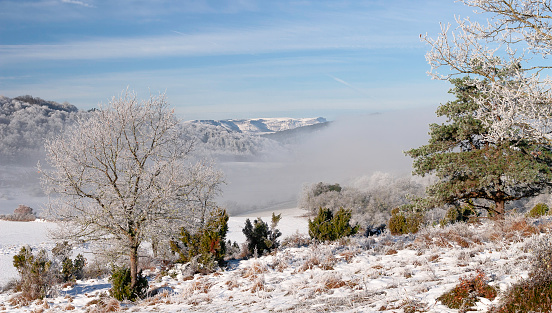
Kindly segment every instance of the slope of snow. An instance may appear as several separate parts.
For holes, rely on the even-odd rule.
[[[150,287],[157,290],[160,294],[134,304],[126,303],[121,304],[105,296],[109,286],[107,279],[78,281],[76,285],[59,291],[59,296],[20,307],[9,305],[7,300],[14,295],[9,293],[0,294],[0,311],[14,312],[71,310],[75,312],[84,312],[98,306],[101,301],[103,306],[122,307],[131,312],[374,312],[401,312],[414,307],[424,312],[459,312],[446,307],[435,299],[458,284],[459,278],[469,276],[480,270],[488,276],[491,284],[503,291],[511,284],[527,276],[531,244],[550,229],[550,221],[540,221],[540,226],[531,225],[534,221],[514,217],[502,222],[486,222],[480,225],[460,224],[440,228],[429,227],[416,235],[392,236],[388,233],[378,237],[368,238],[357,237],[330,244],[314,244],[304,247],[288,247],[268,256],[231,263],[228,269],[211,274],[187,277],[178,265],[164,277],[155,269],[150,269]],[[484,312],[499,301],[500,297],[494,300],[480,299],[474,309]]]

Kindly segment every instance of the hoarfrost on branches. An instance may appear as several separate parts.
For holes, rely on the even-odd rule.
[[[192,227],[200,223],[206,211],[214,206],[212,199],[219,191],[223,175],[208,162],[190,163],[187,158],[193,144],[183,139],[178,123],[164,96],[152,97],[140,103],[132,92],[127,91],[118,97],[114,97],[108,106],[96,111],[88,119],[80,118],[74,126],[62,135],[48,141],[45,146],[48,161],[55,170],[44,172],[43,185],[48,193],[54,195],[50,203],[49,212],[53,217],[66,224],[64,238],[87,241],[101,241],[115,248],[117,252],[130,256],[132,287],[136,286],[138,249],[145,240],[161,240],[173,234],[180,226]]]
[[[456,18],[457,28],[452,31],[449,25],[441,25],[441,33],[434,39],[426,35],[421,38],[432,47],[426,56],[431,68],[430,74],[433,78],[447,80],[456,75],[470,75],[472,84],[478,87],[484,96],[476,99],[481,106],[477,116],[491,129],[486,139],[495,142],[505,140],[529,139],[549,143],[552,139],[552,82],[548,74],[552,66],[548,65],[547,58],[552,52],[552,6],[550,0],[459,0],[464,4],[475,9],[475,12],[490,17],[485,24],[466,18]]]

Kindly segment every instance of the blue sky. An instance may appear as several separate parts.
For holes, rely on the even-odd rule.
[[[429,69],[424,57],[428,47],[418,39],[420,34],[436,35],[440,28],[439,22],[452,22],[455,14],[472,15],[468,9],[452,0],[277,1],[267,0],[206,1],[134,0],[0,0],[0,95],[11,97],[28,94],[50,100],[72,103],[81,109],[89,109],[106,102],[128,86],[144,98],[151,93],[165,92],[170,102],[183,119],[213,119],[267,117],[301,117],[322,116],[332,119],[339,116],[418,107],[435,106],[448,99],[449,83],[430,80],[426,73]]]

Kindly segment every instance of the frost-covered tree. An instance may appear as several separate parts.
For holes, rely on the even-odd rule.
[[[455,100],[439,106],[436,112],[438,116],[447,117],[447,122],[442,124],[431,124],[429,144],[405,152],[414,159],[414,175],[436,175],[439,180],[427,188],[425,200],[417,202],[428,208],[441,207],[447,205],[473,205],[477,208],[486,210],[491,216],[501,216],[505,211],[505,203],[537,195],[543,191],[552,180],[552,151],[547,147],[533,144],[525,140],[499,140],[492,142],[485,140],[489,130],[481,121],[475,118],[480,105],[478,100],[482,93],[471,84],[469,78],[451,79],[455,87],[449,92],[457,96]]]
[[[209,198],[206,194],[217,193],[222,176],[207,163],[191,164],[186,158],[191,148],[191,143],[183,140],[177,120],[163,95],[140,102],[132,92],[126,91],[121,96],[113,98],[109,105],[91,113],[89,118],[81,119],[63,134],[46,142],[47,160],[54,169],[44,173],[43,186],[52,197],[48,212],[65,226],[62,234],[65,240],[100,241],[107,247],[115,247],[117,252],[127,255],[130,262],[131,288],[136,287],[138,275],[138,251],[143,242],[152,238],[158,239],[173,235],[182,226],[192,229],[201,222]]]
[[[78,115],[87,114],[82,112],[78,112],[77,108],[67,103],[61,104],[54,102],[28,96],[17,97],[12,99],[0,95],[0,160],[1,164],[23,164],[27,163],[33,165],[43,156],[44,139],[57,134],[68,124],[75,120]]]
[[[371,175],[359,177],[348,186],[341,186],[338,184],[329,184],[321,182],[314,184],[305,186],[302,191],[298,204],[300,208],[308,210],[312,216],[316,215],[320,207],[330,209],[334,214],[341,208],[351,209],[353,222],[365,224],[378,225],[386,222],[391,215],[391,209],[409,202],[409,196],[422,196],[424,193],[424,187],[427,183],[415,177],[410,176],[406,177],[399,177],[386,173],[377,172]]]
[[[449,79],[455,75],[470,75],[472,84],[484,95],[476,99],[479,105],[478,116],[490,130],[485,139],[492,141],[507,139],[529,139],[539,142],[549,143],[552,138],[550,133],[552,125],[552,82],[548,74],[552,68],[546,58],[552,53],[552,5],[550,0],[459,0],[488,19],[484,24],[467,18],[463,19],[457,18],[457,29],[450,31],[450,25],[442,25],[442,30],[436,38],[421,36],[431,47],[431,51],[425,56],[432,67],[431,74],[436,79]]]

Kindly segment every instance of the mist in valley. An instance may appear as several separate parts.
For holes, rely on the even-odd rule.
[[[304,187],[319,182],[336,183],[361,189],[379,183],[377,173],[388,173],[394,176],[410,176],[412,159],[405,156],[403,151],[427,143],[429,123],[438,121],[432,106],[420,109],[393,111],[383,113],[341,117],[325,125],[320,124],[315,127],[304,127],[292,132],[279,132],[276,137],[230,131],[219,126],[197,123],[183,123],[190,137],[197,142],[194,157],[213,159],[226,178],[217,202],[234,215],[296,207]],[[2,110],[0,114],[0,134],[3,138],[0,147],[0,214],[10,214],[20,204],[31,206],[39,214],[44,209],[47,199],[40,186],[40,174],[35,167],[38,161],[45,166],[43,147],[45,139],[59,132],[78,115],[86,114],[67,104],[61,104],[28,97],[20,99],[2,98]]]
[[[434,112],[435,108],[427,107],[422,109],[394,111],[377,114],[354,116],[345,116],[334,121],[328,126],[311,133],[257,161],[245,162],[226,162],[218,164],[227,177],[220,203],[228,208],[232,214],[243,214],[248,211],[261,211],[295,207],[303,187],[317,182],[338,183],[345,185],[355,185],[361,188],[369,183],[374,184],[372,176],[378,173],[388,173],[394,176],[411,176],[412,160],[404,155],[403,151],[425,144],[428,139],[429,124],[439,121]]]

